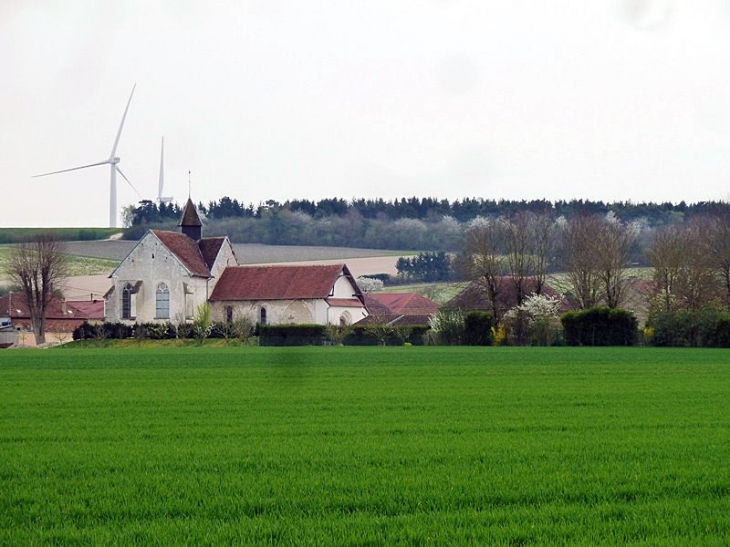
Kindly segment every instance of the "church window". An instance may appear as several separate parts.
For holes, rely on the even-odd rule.
[[[168,286],[164,283],[160,283],[157,287],[156,294],[156,318],[165,319],[169,319],[170,315],[170,294]]]
[[[133,319],[135,313],[133,304],[134,296],[134,288],[131,284],[127,283],[122,290],[122,319]]]
[[[226,306],[225,310],[226,316],[226,322],[230,324],[231,323],[233,322],[233,310],[232,306]]]
[[[260,310],[260,323],[262,324],[266,324],[267,322],[267,312],[266,308],[262,307]]]

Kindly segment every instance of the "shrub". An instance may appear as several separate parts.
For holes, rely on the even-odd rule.
[[[465,317],[464,312],[459,309],[451,308],[453,309],[445,308],[440,310],[438,314],[432,318],[430,326],[434,333],[435,343],[447,345],[457,345],[461,344],[464,334],[465,324]]]
[[[698,311],[682,310],[658,313],[649,317],[648,328],[652,329],[651,343],[655,346],[664,347],[730,347],[730,315],[712,306]]]
[[[471,311],[466,314],[464,318],[463,340],[463,344],[475,346],[488,346],[492,344],[493,337],[492,332],[492,316],[489,312],[475,311]]]
[[[259,345],[264,346],[291,346],[314,345],[322,345],[325,334],[325,326],[316,324],[282,325],[273,325],[265,324],[259,326],[258,330],[259,336]]]
[[[579,311],[569,311],[560,318],[565,330],[566,345],[575,346],[622,346],[635,345],[638,338],[638,323],[635,316],[630,311],[621,309],[614,309],[606,307],[597,307]]]

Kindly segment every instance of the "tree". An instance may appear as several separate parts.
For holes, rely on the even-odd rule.
[[[63,278],[68,274],[68,258],[63,252],[62,244],[57,237],[49,233],[39,234],[36,239],[19,244],[11,249],[6,268],[7,274],[11,282],[19,287],[20,292],[24,295],[28,308],[32,327],[37,345],[45,343],[46,321],[46,315],[49,307],[54,297],[54,291],[60,289]]]
[[[507,260],[504,255],[502,248],[504,225],[499,219],[485,219],[481,218],[473,222],[465,234],[464,248],[457,267],[461,270],[465,277],[476,281],[483,286],[490,304],[495,325],[499,324],[501,320],[501,312],[499,304],[499,298],[503,291],[503,286],[507,269]]]
[[[625,277],[628,266],[628,258],[631,247],[638,233],[636,226],[622,222],[610,211],[598,225],[599,229],[595,239],[595,258],[598,269],[598,276],[603,287],[602,294],[606,304],[610,309],[618,308],[622,303],[624,296]]]
[[[568,286],[579,307],[583,309],[591,308],[597,304],[599,295],[600,279],[598,273],[595,240],[601,229],[601,217],[594,215],[577,215],[562,223],[562,241],[564,260],[564,268],[566,273]]]
[[[673,311],[677,304],[676,300],[678,286],[684,269],[686,237],[682,226],[671,224],[658,229],[654,233],[646,254],[653,269],[653,280],[655,284],[655,302],[659,309],[656,311],[669,312]]]

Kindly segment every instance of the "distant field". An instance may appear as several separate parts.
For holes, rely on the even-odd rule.
[[[72,255],[69,259],[69,276],[82,276],[91,275],[108,274],[112,269],[118,265],[117,261],[105,259],[80,257]],[[4,269],[7,263],[8,256],[10,252],[10,247],[6,246],[0,246],[0,281],[5,277]]]
[[[239,260],[243,264],[254,264],[292,262],[316,260],[331,260],[368,257],[393,256],[399,256],[415,253],[381,250],[334,247],[324,247],[247,244],[234,244],[234,249]],[[129,253],[137,242],[131,241],[114,240],[116,241],[92,241],[70,242],[65,246],[70,254],[81,256],[121,260]]]
[[[0,545],[68,544],[307,545],[725,545],[730,543],[730,355],[725,350],[588,349],[572,348],[193,348],[169,349],[2,351],[0,361]]]
[[[106,239],[122,231],[118,228],[0,228],[0,244],[17,243],[36,236],[40,233],[54,232],[62,241],[80,241]]]

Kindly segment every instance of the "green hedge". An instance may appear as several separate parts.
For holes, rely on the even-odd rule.
[[[282,325],[269,325],[267,324],[258,326],[259,346],[292,346],[323,345],[326,337],[324,325],[312,324]]]
[[[493,319],[491,313],[480,311],[471,311],[466,314],[464,320],[464,328],[462,340],[464,345],[481,346],[488,346],[492,345],[493,339],[492,329],[493,323]]]
[[[719,347],[726,348],[730,347],[730,314],[714,308],[707,308],[699,311],[682,310],[656,314],[649,318],[648,325],[653,331],[650,340],[651,345],[662,347]]]
[[[344,339],[343,344],[347,346],[376,346],[380,345],[395,346],[399,346],[408,343],[412,345],[424,345],[425,341],[425,336],[430,327],[427,325],[414,325],[407,327],[396,327],[385,325],[366,325],[364,326],[355,326],[352,333]]]
[[[636,345],[638,338],[638,321],[631,311],[620,309],[614,309],[606,307],[596,307],[579,311],[570,311],[561,316],[561,322],[564,328],[566,344],[572,346],[627,346]]]

